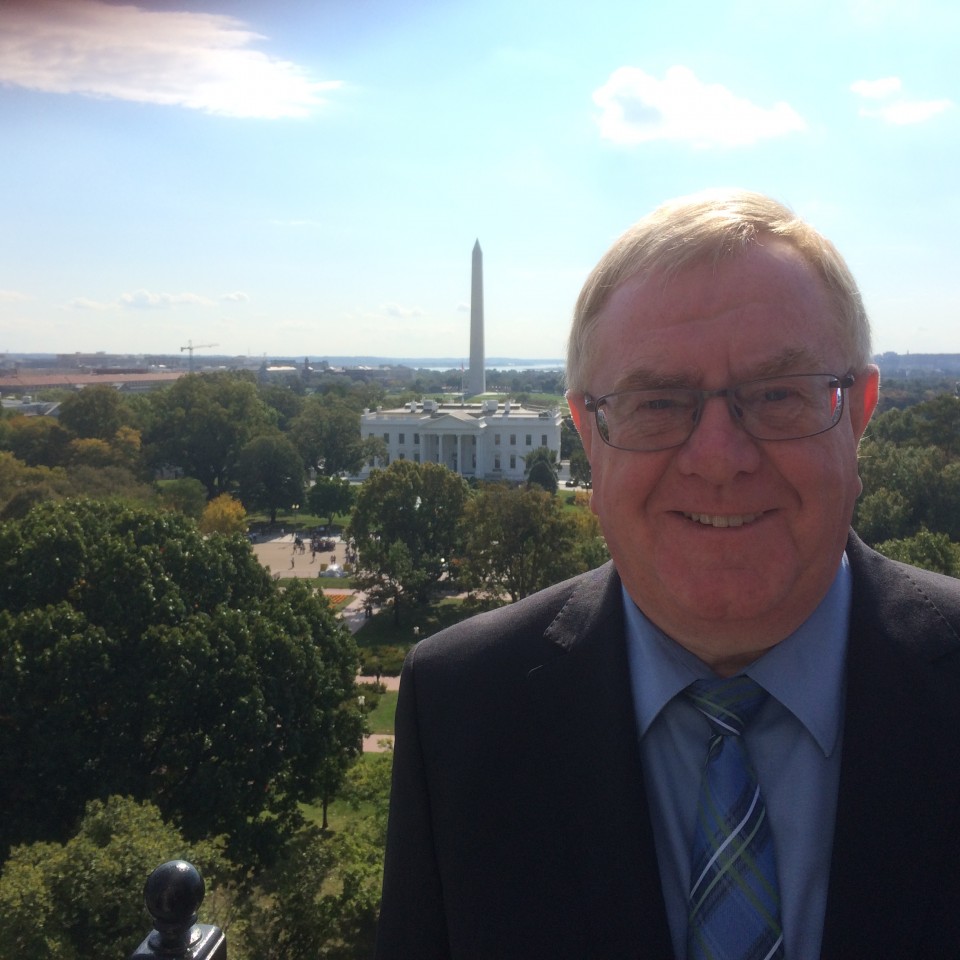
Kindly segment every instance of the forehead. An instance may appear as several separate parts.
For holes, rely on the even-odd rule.
[[[594,386],[609,390],[612,384],[633,380],[636,371],[649,371],[668,377],[694,381],[762,376],[772,372],[844,372],[835,366],[844,365],[835,308],[823,283],[799,252],[783,241],[772,240],[730,260],[695,265],[668,276],[658,271],[624,281],[611,295],[598,316],[594,331],[588,375]]]

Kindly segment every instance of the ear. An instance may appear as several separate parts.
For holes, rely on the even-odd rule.
[[[849,392],[851,422],[857,442],[861,439],[878,403],[879,393],[880,374],[877,366],[870,364],[858,375],[854,386]]]
[[[581,439],[587,458],[591,460],[591,447],[593,438],[592,421],[592,415],[586,408],[584,404],[584,395],[568,390],[565,394],[573,421]]]

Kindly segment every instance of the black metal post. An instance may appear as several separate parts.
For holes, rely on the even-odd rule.
[[[226,937],[219,927],[197,923],[197,913],[205,893],[205,884],[198,870],[187,861],[175,860],[161,865],[150,874],[144,886],[144,902],[154,921],[154,930],[128,960],[227,960]]]

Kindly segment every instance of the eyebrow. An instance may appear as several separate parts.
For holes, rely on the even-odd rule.
[[[807,349],[790,347],[746,370],[735,378],[734,382],[743,382],[794,373],[810,373],[833,372],[821,370],[825,363]],[[698,368],[691,368],[683,372],[667,372],[644,367],[638,367],[618,379],[610,392],[641,389],[688,388],[703,381],[703,372]]]

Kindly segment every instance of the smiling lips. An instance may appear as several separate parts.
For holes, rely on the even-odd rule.
[[[684,513],[685,517],[698,523],[716,528],[740,527],[751,523],[762,517],[761,513],[738,515],[718,515],[702,513]]]

